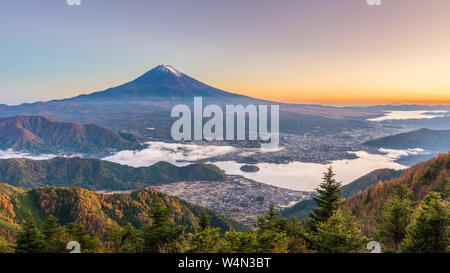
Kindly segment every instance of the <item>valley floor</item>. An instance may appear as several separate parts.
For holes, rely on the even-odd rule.
[[[272,186],[261,183],[239,176],[228,176],[226,181],[220,182],[206,182],[202,181],[192,182],[180,182],[154,186],[153,188],[171,196],[176,196],[188,201],[196,205],[212,209],[233,219],[241,223],[253,226],[258,216],[262,215],[272,203],[278,211],[309,198],[311,194],[308,192],[296,191]]]
[[[258,216],[262,215],[272,203],[276,210],[280,211],[297,203],[310,198],[312,192],[299,191],[281,188],[254,181],[241,176],[228,175],[226,181],[186,181],[152,186],[152,188],[174,197],[178,197],[199,206],[212,209],[237,221],[246,225],[253,226]],[[101,190],[95,192],[105,194],[130,194],[133,190],[123,191],[115,191]]]

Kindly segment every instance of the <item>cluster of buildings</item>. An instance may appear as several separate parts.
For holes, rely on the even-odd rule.
[[[265,213],[270,204],[274,204],[275,208],[278,210],[291,206],[310,197],[310,193],[280,188],[261,183],[239,176],[228,176],[226,181],[215,182],[205,181],[197,181],[193,182],[189,181],[153,186],[153,188],[171,196],[176,196],[200,206],[216,210],[216,211],[244,224],[250,225],[254,225],[257,217]]]

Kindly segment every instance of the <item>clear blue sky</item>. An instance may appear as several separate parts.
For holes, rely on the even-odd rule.
[[[202,81],[225,90],[268,99],[301,102],[380,102],[391,101],[402,102],[450,102],[450,49],[450,0],[427,1],[419,0],[384,0],[382,7],[369,7],[364,0],[170,0],[159,1],[139,0],[82,0],[82,6],[68,6],[65,0],[7,0],[0,3],[0,103],[12,104],[72,96],[101,90],[129,81],[159,64],[170,64]]]

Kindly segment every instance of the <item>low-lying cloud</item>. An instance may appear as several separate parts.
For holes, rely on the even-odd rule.
[[[20,158],[25,158],[35,160],[47,160],[52,158],[57,157],[57,155],[49,154],[43,154],[35,155],[28,153],[21,152],[12,150],[13,149],[9,149],[7,150],[0,150],[0,159]]]
[[[105,160],[130,166],[135,167],[144,167],[152,165],[160,161],[165,161],[180,166],[189,164],[189,161],[193,161],[205,159],[211,157],[227,154],[236,151],[236,148],[229,146],[218,146],[208,145],[208,146],[189,144],[170,143],[158,142],[147,142],[148,147],[144,150],[136,151],[126,150],[117,152],[116,154],[101,159]]]
[[[435,110],[433,111],[424,110],[420,111],[388,111],[387,113],[380,117],[369,119],[367,120],[377,122],[388,120],[398,120],[419,119],[429,119],[443,117],[448,116],[446,115],[450,112],[448,111]]]

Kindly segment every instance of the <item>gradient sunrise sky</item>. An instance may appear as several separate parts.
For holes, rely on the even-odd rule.
[[[11,0],[0,2],[0,103],[11,104],[68,97],[106,89],[131,80],[158,64],[171,64],[190,76],[221,89],[255,97],[279,101],[330,104],[424,103],[431,104],[450,104],[450,0],[382,0],[383,6],[370,6],[363,0],[168,0],[160,1],[138,0],[82,0],[82,6],[68,6],[65,0]]]

